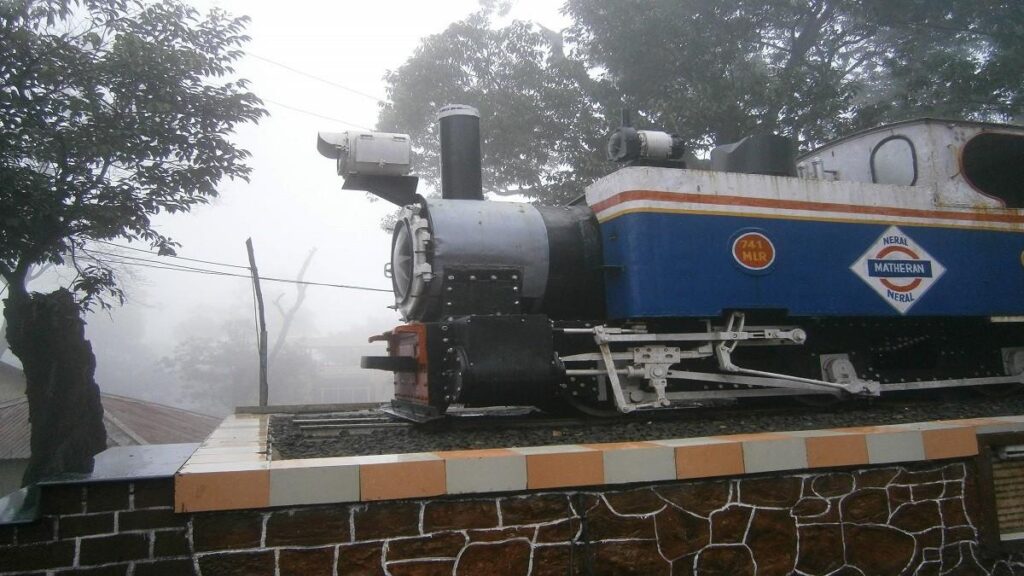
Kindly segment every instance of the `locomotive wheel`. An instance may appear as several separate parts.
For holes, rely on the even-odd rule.
[[[564,398],[568,405],[575,410],[588,416],[600,418],[610,418],[621,417],[622,415],[612,404],[604,405],[594,405],[567,394]]]

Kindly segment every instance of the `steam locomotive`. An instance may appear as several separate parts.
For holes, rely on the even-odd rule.
[[[887,391],[969,386],[1002,390],[1024,384],[1024,127],[921,118],[856,133],[795,159],[791,142],[775,135],[754,136],[713,150],[708,161],[687,157],[681,138],[664,132],[632,128],[627,119],[608,141],[608,157],[623,167],[589,185],[580,199],[562,207],[483,200],[478,113],[473,107],[454,104],[440,110],[442,194],[440,199],[417,196],[418,179],[410,174],[410,143],[407,135],[379,133],[320,133],[317,149],[336,161],[346,189],[367,190],[402,207],[393,233],[391,261],[386,268],[404,324],[374,339],[387,342],[387,355],[363,358],[363,367],[394,372],[394,410],[417,420],[437,418],[450,406],[571,405],[590,414],[612,414],[750,397],[787,395],[810,399],[878,395]]]

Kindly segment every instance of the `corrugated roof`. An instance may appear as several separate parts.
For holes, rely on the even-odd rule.
[[[10,459],[29,458],[29,429],[27,400],[24,396],[19,400],[12,400],[0,404],[0,459]]]
[[[197,442],[204,440],[221,422],[221,418],[120,396],[102,394],[101,398],[104,409],[104,422],[108,437],[108,446],[120,446],[144,444],[163,444]],[[30,454],[30,430],[27,397],[0,403],[0,459],[19,459],[28,458]]]
[[[107,429],[111,428],[109,420],[115,419],[140,437],[145,442],[133,442],[133,444],[160,444],[201,442],[222,422],[222,418],[145,401],[107,394],[102,396],[102,403],[108,420]]]
[[[21,369],[5,362],[0,361],[0,403],[4,403],[11,400],[15,400],[24,397],[25,391],[25,383],[23,373]]]

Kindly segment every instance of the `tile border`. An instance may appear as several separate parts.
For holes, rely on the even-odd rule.
[[[598,444],[503,448],[369,456],[334,457],[297,460],[272,460],[266,439],[270,415],[232,415],[202,443],[175,475],[175,510],[187,512],[382,500],[594,486],[733,476],[749,474],[973,457],[978,453],[977,434],[995,431],[1024,432],[1024,415],[877,426]]]

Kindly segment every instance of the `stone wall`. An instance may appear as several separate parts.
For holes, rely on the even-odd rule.
[[[68,574],[101,575],[168,576],[192,573],[191,545],[188,534],[190,518],[174,513],[173,478],[127,482],[103,482],[45,486],[41,488],[39,503],[41,517],[33,523],[0,526],[0,574],[23,574],[61,576]]]
[[[0,528],[0,574],[134,574],[250,575],[255,576],[389,574],[393,576],[467,575],[666,574],[779,575],[1024,574],[1024,557],[985,558],[979,550],[973,464],[967,460],[906,466],[657,484],[618,490],[569,490],[522,494],[329,505],[174,515],[170,510],[169,481],[143,482],[52,488],[43,494],[44,517],[33,525]]]

